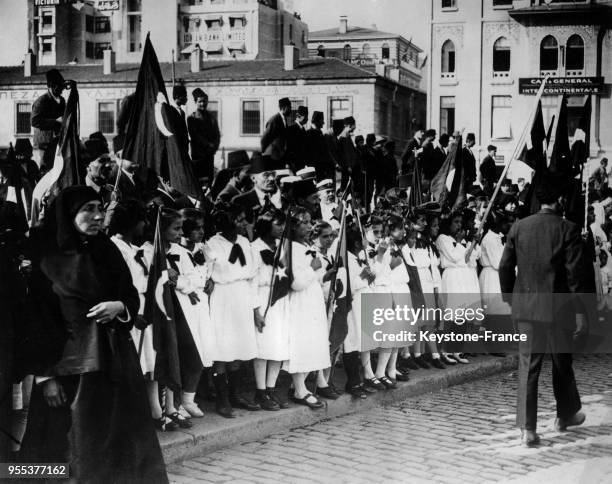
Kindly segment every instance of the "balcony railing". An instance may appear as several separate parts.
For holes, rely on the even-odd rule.
[[[579,70],[567,70],[566,72],[566,76],[569,77],[583,77],[585,74],[584,68]]]
[[[493,78],[509,78],[510,74],[510,72],[508,71],[494,71],[493,74]]]
[[[442,72],[441,75],[441,79],[446,80],[454,80],[455,78],[455,73],[453,72]]]
[[[556,70],[541,70],[540,72],[540,76],[543,77],[548,76],[553,77],[557,77],[558,75],[558,71]]]

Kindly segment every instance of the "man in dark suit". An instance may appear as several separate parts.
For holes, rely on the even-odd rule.
[[[414,166],[415,158],[414,151],[420,149],[424,133],[424,129],[418,128],[415,132],[412,139],[408,143],[405,148],[401,156],[401,174],[407,175],[411,172]]]
[[[437,174],[444,163],[448,154],[449,135],[446,133],[444,133],[439,136],[438,144],[434,147],[433,154],[431,160],[432,165],[431,170],[434,174]]]
[[[517,407],[517,426],[521,428],[523,445],[536,446],[540,439],[536,431],[537,415],[538,380],[545,353],[551,353],[553,366],[553,386],[557,407],[556,431],[562,431],[570,426],[579,425],[585,420],[573,372],[571,350],[573,336],[586,335],[586,321],[584,315],[584,308],[577,298],[572,298],[571,293],[585,293],[587,284],[585,276],[588,272],[580,230],[577,225],[564,219],[561,214],[567,182],[565,177],[557,175],[547,175],[535,193],[542,206],[541,211],[515,223],[508,234],[507,241],[499,267],[499,274],[502,293],[506,295],[512,293],[512,318],[517,322],[519,333],[526,336],[526,341],[519,341],[519,377]]]
[[[495,159],[497,148],[493,145],[489,145],[487,148],[488,154],[482,161],[479,168],[480,174],[480,181],[487,196],[491,196],[497,183],[498,179]]]
[[[474,133],[468,133],[466,137],[465,145],[463,147],[463,167],[465,172],[466,190],[470,191],[469,190],[472,186],[477,177],[476,166],[476,160],[472,149],[475,144],[475,137]]]
[[[249,189],[252,185],[249,172],[250,164],[246,151],[240,150],[241,151],[230,152],[228,155],[228,164],[227,169],[231,172],[232,176],[225,187],[220,191],[216,198],[220,200],[228,202],[239,195],[244,193],[245,189]]]
[[[315,167],[317,174],[317,180],[330,179],[335,180],[335,161],[330,151],[322,129],[325,124],[323,112],[318,111],[314,111],[311,120],[311,126],[306,133],[307,165]]]
[[[54,156],[66,104],[62,96],[66,84],[64,79],[60,72],[56,69],[52,69],[46,72],[47,92],[36,99],[32,107],[31,124],[33,128],[33,137],[34,159],[40,168],[47,164],[49,169],[53,164]]]
[[[308,120],[308,108],[305,106],[298,106],[295,122],[287,128],[287,144],[286,161],[294,173],[298,171],[306,166],[307,158],[307,134],[306,127]]]
[[[348,183],[348,179],[352,176],[354,181],[360,180],[362,176],[359,171],[359,155],[353,141],[352,136],[356,128],[356,123],[354,117],[350,116],[344,119],[344,129],[338,137],[338,154],[339,156],[338,163],[340,167],[342,176],[341,181],[341,188],[344,189]]]
[[[173,133],[176,138],[181,154],[183,160],[190,160],[189,153],[189,137],[185,107],[187,103],[187,91],[184,85],[175,85],[173,88],[173,103],[171,104],[172,108],[169,112],[171,116],[170,122],[173,128]]]
[[[187,118],[187,123],[191,149],[191,157],[193,161],[195,174],[199,179],[207,178],[210,184],[214,177],[214,157],[219,147],[220,141],[220,133],[217,121],[213,115],[207,110],[208,102],[208,96],[201,88],[196,88],[192,93],[196,106],[196,111]]]
[[[283,98],[279,100],[279,112],[273,116],[267,121],[264,132],[261,139],[261,149],[262,155],[266,155],[271,157],[273,161],[284,161],[287,150],[287,136],[288,118],[291,112],[291,101],[287,98]]]
[[[275,170],[280,167],[278,162],[276,162],[268,155],[263,156],[258,153],[254,153],[251,159],[249,172],[253,181],[254,186],[252,190],[236,196],[232,199],[232,203],[239,205],[252,212],[266,207],[273,206],[279,209],[282,207],[282,203],[281,194],[276,183]]]

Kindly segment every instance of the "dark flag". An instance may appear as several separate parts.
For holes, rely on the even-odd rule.
[[[31,224],[34,225],[38,220],[45,197],[48,205],[61,189],[71,186],[84,184],[85,170],[81,163],[79,128],[79,95],[75,81],[70,81],[70,91],[62,121],[62,125],[53,167],[48,173],[43,176],[34,189],[32,197],[32,211]]]
[[[551,150],[549,169],[552,172],[566,173],[569,178],[572,174],[572,169],[570,155],[570,147],[568,133],[567,97],[564,93],[561,97],[553,128],[552,151]]]
[[[18,218],[17,222],[19,227],[24,233],[28,231],[28,215],[27,208],[29,204],[28,195],[23,185],[21,170],[15,157],[15,151],[11,143],[7,155],[8,166],[7,179],[7,184],[6,201],[16,204],[16,214]]]
[[[144,308],[144,319],[153,327],[153,345],[156,352],[156,357],[154,374],[155,380],[175,391],[179,391],[181,387],[181,381],[175,321],[173,290],[168,283],[167,263],[161,239],[160,228],[160,213],[158,212],[154,241],[153,256],[149,273]]]
[[[147,35],[135,93],[130,105],[122,157],[152,170],[163,179],[169,182],[171,187],[186,195],[196,198],[201,198],[201,189],[194,174],[191,160],[184,159],[174,134],[176,127],[170,122],[168,96],[158,60],[148,34]],[[148,178],[144,168],[139,175],[145,184]]]
[[[328,316],[331,320],[329,335],[330,349],[332,356],[339,350],[345,339],[348,333],[348,324],[347,320],[351,307],[352,299],[348,269],[348,250],[346,236],[346,227],[347,223],[346,204],[343,199],[343,205],[344,205],[341,222],[335,260],[335,267],[337,271],[334,278],[330,281],[330,292],[327,305]]]
[[[271,288],[267,307],[264,316],[264,320],[269,307],[273,306],[277,301],[289,294],[290,288],[293,280],[292,269],[292,241],[290,235],[291,226],[290,213],[290,208],[287,212],[287,216],[284,229],[276,251],[274,256]]]
[[[545,161],[544,148],[544,140],[547,139],[547,134],[544,125],[541,102],[542,101],[538,101],[535,116],[528,136],[527,137],[525,145],[521,154],[518,158],[534,170],[541,166],[543,158]]]
[[[444,163],[438,172],[432,180],[430,189],[432,201],[437,202],[444,207],[453,208],[462,204],[466,200],[465,185],[465,176],[462,164],[462,137],[458,132],[455,136],[455,143],[452,145]]]
[[[592,106],[591,95],[588,95],[582,111],[578,126],[574,133],[574,139],[571,148],[571,157],[573,169],[575,173],[581,173],[585,164],[589,157],[590,153],[590,126]]]

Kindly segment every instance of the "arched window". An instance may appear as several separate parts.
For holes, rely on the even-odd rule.
[[[441,67],[442,73],[455,73],[455,46],[451,40],[447,40],[443,45],[441,51]]]
[[[510,45],[508,41],[505,37],[499,37],[495,42],[493,46],[493,72],[506,72],[510,71],[510,67],[511,55]]]
[[[325,49],[323,45],[319,45],[317,49],[317,55],[320,57],[325,57]]]
[[[579,35],[575,34],[570,36],[567,42],[566,57],[566,69],[571,70],[579,70],[584,69],[584,43],[582,39]]]
[[[363,44],[362,51],[364,56],[368,56],[370,53],[370,46],[368,43],[364,43],[366,44]]]
[[[556,39],[553,36],[549,35],[542,40],[540,48],[540,71],[551,70],[556,70],[558,67],[558,44]]]
[[[347,44],[346,44],[343,49],[343,60],[347,61],[351,60],[351,54],[352,56],[351,50],[351,46]]]
[[[382,47],[382,58],[385,59],[389,59],[390,57],[390,51],[389,44],[385,43],[384,43]]]

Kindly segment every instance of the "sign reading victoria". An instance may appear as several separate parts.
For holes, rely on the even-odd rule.
[[[555,78],[549,78],[544,89],[544,95],[557,94],[573,94],[577,95],[592,94],[601,94],[604,89],[604,81],[603,77],[559,77]],[[519,94],[537,94],[539,88],[544,78],[541,77],[537,78],[519,78]]]

